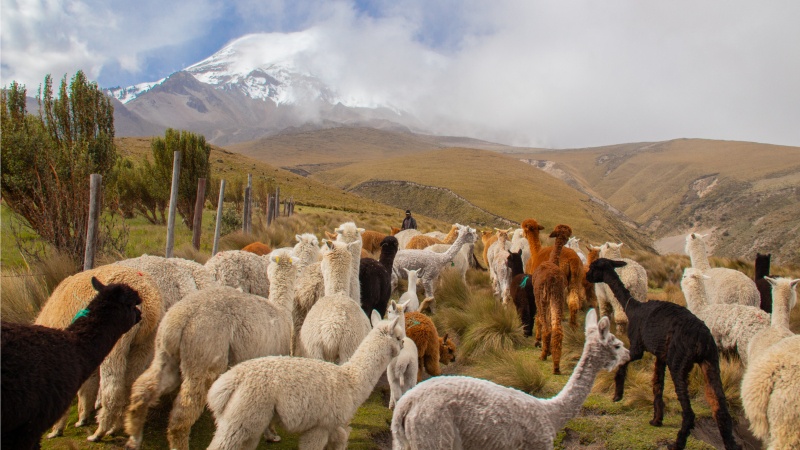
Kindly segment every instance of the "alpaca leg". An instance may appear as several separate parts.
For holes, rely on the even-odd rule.
[[[86,438],[90,441],[96,442],[115,431],[118,424],[122,425],[125,409],[129,395],[130,385],[125,384],[128,361],[128,356],[131,350],[131,344],[135,334],[136,326],[120,339],[107,357],[100,366],[100,396],[102,400],[102,407],[97,417],[98,427],[94,434]]]
[[[657,358],[655,362],[652,384],[653,385],[654,403],[654,414],[650,424],[654,426],[661,426],[663,422],[663,419],[665,404],[663,400],[663,390],[666,367],[666,361],[662,358]]]
[[[426,370],[430,376],[441,376],[441,370],[439,362],[439,356],[437,351],[435,354],[426,355],[424,359],[424,365]]]
[[[189,450],[189,436],[192,426],[201,415],[206,401],[206,395],[212,383],[218,376],[217,371],[210,371],[205,377],[184,379],[179,393],[174,402],[169,421],[167,432],[170,449]]]
[[[84,383],[78,391],[78,402],[79,420],[76,422],[75,427],[81,427],[87,425],[89,422],[90,416],[95,409],[100,383],[100,379],[99,370],[96,370]]]
[[[703,372],[705,380],[705,397],[712,411],[712,415],[716,421],[726,450],[733,450],[742,448],[736,442],[733,436],[733,428],[732,419],[727,406],[727,403],[721,381],[718,361],[714,362],[705,361],[699,365]]]
[[[264,439],[268,442],[280,442],[282,438],[278,435],[275,424],[273,420],[266,429],[263,434]]]
[[[581,300],[578,291],[574,289],[570,289],[567,298],[567,303],[569,310],[569,325],[574,328],[577,327],[578,323],[577,320],[578,314],[581,308]]]
[[[140,447],[142,442],[144,425],[148,410],[156,404],[164,393],[173,391],[178,386],[180,379],[177,364],[164,362],[162,358],[158,358],[135,382],[131,389],[130,404],[126,416],[125,431],[130,436],[126,444],[126,449],[132,450]]]
[[[541,320],[542,326],[542,351],[539,359],[545,361],[551,353],[551,337],[552,329],[550,304],[543,304],[541,308],[542,312],[542,316]]]
[[[67,421],[69,416],[69,410],[67,410],[63,416],[56,422],[52,428],[50,433],[47,434],[47,438],[50,439],[61,436],[63,435],[63,431],[66,426]]]
[[[325,448],[327,450],[346,450],[349,436],[351,430],[350,427],[338,427],[330,432],[328,438],[328,443]]]
[[[614,402],[620,401],[623,397],[624,393],[624,385],[627,373],[628,363],[625,363],[619,367],[615,375],[615,394],[613,398]]]
[[[682,420],[681,427],[678,433],[675,445],[669,446],[670,450],[681,450],[685,448],[688,437],[695,424],[695,414],[691,407],[688,390],[688,376],[693,364],[687,362],[683,362],[679,365],[675,366],[670,366],[670,372],[675,388],[677,396],[682,408]]]
[[[551,337],[551,344],[553,360],[553,373],[557,375],[561,374],[560,369],[560,362],[562,350],[563,334],[563,329],[560,319],[557,323],[554,319],[553,323]]]
[[[299,437],[298,449],[303,450],[324,450],[327,444],[330,432],[324,428],[319,427],[309,430]]]

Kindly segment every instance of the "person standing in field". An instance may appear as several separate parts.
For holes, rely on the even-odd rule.
[[[401,230],[412,229],[416,229],[417,225],[416,220],[412,217],[411,212],[410,210],[406,210],[405,215],[406,213],[406,216],[402,223]]]

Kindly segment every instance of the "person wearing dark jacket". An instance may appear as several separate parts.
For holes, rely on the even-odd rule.
[[[416,229],[417,225],[416,220],[412,217],[411,212],[410,210],[406,210],[406,216],[402,223],[401,230],[412,229]]]

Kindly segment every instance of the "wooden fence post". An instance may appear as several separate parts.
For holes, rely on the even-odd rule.
[[[218,249],[218,245],[220,237],[221,227],[221,223],[223,211],[224,196],[224,192],[226,181],[223,179],[220,184],[219,198],[218,202],[216,222],[215,233],[212,249],[212,256],[216,254]]]
[[[179,177],[182,153],[179,151],[175,151],[173,157],[173,168],[171,192],[169,208],[167,238],[165,254],[165,258],[171,258],[173,253],[174,243],[174,236],[175,218],[179,185]]]
[[[87,232],[85,246],[84,264],[83,271],[92,269],[94,264],[98,225],[99,219],[99,215],[101,208],[101,190],[102,176],[99,174],[90,174],[90,190],[89,213],[87,227]]]
[[[193,235],[192,244],[195,249],[199,251],[200,245],[201,232],[202,224],[202,218],[205,200],[206,178],[199,178],[198,183],[194,213],[193,228]]]
[[[243,216],[242,225],[242,231],[245,233],[250,233],[250,223],[252,215],[252,210],[251,212],[252,204],[251,200],[252,194],[252,175],[248,173],[248,183],[245,189],[244,200]]]

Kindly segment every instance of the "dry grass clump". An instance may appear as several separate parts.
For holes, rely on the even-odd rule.
[[[436,290],[436,303],[437,307],[462,307],[469,301],[470,293],[468,286],[464,284],[458,271],[447,268],[440,273],[439,283]]]
[[[176,257],[194,261],[198,263],[203,264],[210,258],[210,255],[204,252],[195,249],[191,244],[187,243],[182,245],[174,250],[173,255]]]
[[[490,354],[477,361],[474,366],[470,366],[467,370],[468,375],[475,377],[489,380],[501,385],[517,389],[532,395],[538,395],[547,382],[547,377],[540,369],[536,361],[536,357],[531,350],[512,350]]]
[[[63,279],[78,272],[78,268],[75,262],[65,255],[56,253],[26,268],[21,268],[3,271],[0,286],[0,296],[2,300],[0,312],[4,321],[31,324],[54,289]]]

